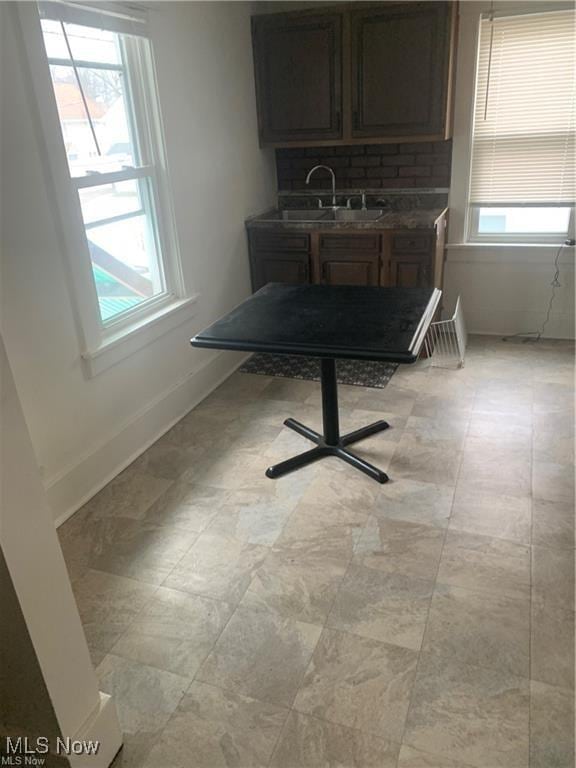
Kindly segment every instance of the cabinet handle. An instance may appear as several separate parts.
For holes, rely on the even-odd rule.
[[[357,110],[356,109],[353,113],[353,128],[358,130],[359,126],[359,114]]]
[[[336,114],[335,119],[336,117],[336,129],[335,129],[338,133],[341,129],[341,113],[339,110]]]

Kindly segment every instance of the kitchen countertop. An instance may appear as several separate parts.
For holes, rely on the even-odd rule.
[[[434,229],[437,220],[446,212],[448,208],[435,207],[433,208],[419,208],[408,210],[402,210],[386,211],[379,219],[368,221],[343,221],[329,220],[301,221],[274,219],[270,218],[277,209],[272,209],[261,214],[246,219],[246,227],[258,229],[312,231],[351,230],[357,231],[368,230],[405,230]]]

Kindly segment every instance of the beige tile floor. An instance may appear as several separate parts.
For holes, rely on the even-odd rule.
[[[115,695],[126,742],[115,765],[150,768],[317,768],[568,768],[573,765],[574,611],[573,361],[571,344],[558,342],[523,344],[473,336],[463,371],[434,370],[425,362],[399,369],[385,390],[341,387],[341,422],[349,430],[379,418],[389,418],[392,428],[357,445],[358,452],[390,472],[390,482],[382,486],[332,458],[274,482],[263,476],[267,465],[308,447],[306,441],[281,426],[287,415],[320,427],[319,386],[314,383],[235,374],[60,528],[60,537],[102,689]]]

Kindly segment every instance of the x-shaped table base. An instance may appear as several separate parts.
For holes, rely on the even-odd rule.
[[[326,443],[324,436],[291,418],[284,420],[285,425],[317,444],[317,447],[272,466],[267,469],[266,474],[269,478],[277,478],[291,471],[298,469],[326,456],[336,456],[381,483],[387,482],[389,478],[386,473],[347,450],[346,446],[388,428],[389,424],[385,421],[381,420],[341,437],[336,445],[330,445]]]
[[[336,456],[380,483],[389,481],[386,473],[347,450],[347,446],[390,427],[386,421],[381,420],[342,436],[339,432],[336,370],[334,358],[321,359],[321,376],[324,434],[320,434],[297,421],[291,418],[285,419],[284,424],[317,445],[315,448],[267,468],[266,475],[271,479],[277,478],[327,456]]]

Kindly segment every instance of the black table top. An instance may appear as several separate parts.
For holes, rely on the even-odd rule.
[[[190,343],[196,347],[323,357],[389,361],[409,364],[416,360],[425,335],[439,302],[441,292],[432,288],[387,288],[356,286],[296,285],[270,283],[251,296],[225,316],[193,338]]]

